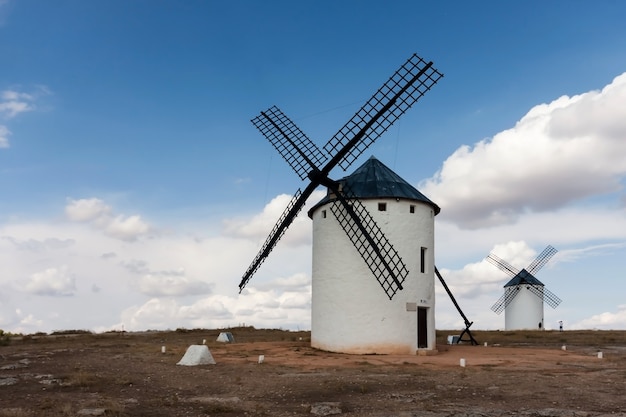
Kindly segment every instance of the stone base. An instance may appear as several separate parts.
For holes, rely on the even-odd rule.
[[[436,355],[438,354],[438,350],[436,349],[431,350],[425,349],[418,349],[415,353],[419,356],[431,356]]]

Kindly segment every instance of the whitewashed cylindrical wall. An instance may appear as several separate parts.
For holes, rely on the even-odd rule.
[[[530,284],[524,284],[516,286],[506,287],[504,291],[515,291],[518,287],[517,294],[509,303],[505,309],[505,330],[538,330],[540,322],[543,329],[544,324],[544,318],[543,299],[528,288]],[[543,287],[538,288],[542,291]]]
[[[432,206],[422,201],[390,198],[361,200],[388,239],[399,253],[410,272],[401,290],[390,300],[349,239],[332,213],[328,204],[317,207],[313,213],[312,304],[311,343],[313,347],[329,351],[358,354],[415,354],[418,349],[418,309],[426,312],[425,344],[422,348],[433,350],[436,345],[435,337],[434,244],[434,211]],[[424,247],[424,273],[421,268],[421,255]],[[379,203],[386,203],[385,211],[379,211]]]

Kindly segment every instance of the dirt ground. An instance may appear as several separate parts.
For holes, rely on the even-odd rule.
[[[324,352],[310,348],[308,332],[290,332],[278,330],[257,330],[247,327],[230,329],[235,339],[234,343],[215,342],[220,330],[180,330],[168,332],[44,335],[14,338],[8,346],[0,346],[0,416],[67,416],[90,415],[123,416],[293,416],[319,415],[372,416],[491,416],[514,415],[541,416],[626,416],[626,332],[475,332],[479,345],[446,345],[448,332],[438,332],[438,353],[433,355],[352,355]],[[215,359],[216,365],[176,366],[189,345],[205,342]],[[259,355],[264,355],[264,362],[259,364]]]

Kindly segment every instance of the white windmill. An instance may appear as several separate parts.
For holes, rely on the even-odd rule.
[[[561,303],[561,299],[551,292],[534,276],[550,259],[558,251],[550,245],[526,268],[519,270],[492,253],[486,259],[512,277],[504,286],[504,293],[491,309],[498,314],[505,310],[505,330],[521,330],[544,329],[544,302],[554,309]]]
[[[354,223],[332,190],[328,190],[328,195],[308,211],[313,221],[312,311],[311,345],[320,349],[348,353],[414,353],[419,349],[435,349],[434,230],[434,217],[440,210],[438,206],[372,156],[352,174],[338,181],[339,189],[350,191],[349,205],[361,218],[361,224]],[[384,257],[394,269],[400,270],[398,283],[384,271],[384,266],[377,258],[366,236],[373,236],[383,248],[391,248],[391,241],[398,255]],[[361,233],[360,226],[369,231],[374,230],[377,224],[380,228],[376,233]]]
[[[327,196],[308,212],[313,220],[312,322],[311,337],[313,347],[345,353],[416,353],[417,349],[433,349],[435,345],[434,294],[434,273],[438,276],[450,294],[434,264],[434,216],[440,211],[437,206],[377,160],[370,159],[352,175],[336,182],[328,176],[337,165],[345,170],[377,139],[443,76],[435,68],[414,54],[392,76],[328,142],[321,150],[286,116],[276,107],[271,107],[251,121],[278,151],[302,180],[310,181],[305,189],[297,191],[239,283],[240,292],[276,245],[315,189],[322,185],[328,189]],[[471,323],[464,316],[467,334]]]

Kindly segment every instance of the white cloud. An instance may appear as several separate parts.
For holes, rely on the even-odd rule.
[[[263,242],[267,237],[285,210],[293,196],[282,194],[273,199],[266,205],[261,213],[250,218],[226,219],[224,222],[224,231],[227,236],[250,239],[259,242]],[[281,239],[288,245],[306,245],[311,243],[311,222],[307,215],[307,209],[318,202],[325,194],[323,191],[316,191],[309,198],[306,205],[302,209],[285,234]]]
[[[16,248],[22,251],[41,252],[58,249],[63,249],[71,246],[76,242],[71,239],[61,239],[55,238],[35,239],[31,238],[26,240],[22,240],[6,236],[0,237],[0,238],[1,239],[10,242]]]
[[[205,282],[191,280],[185,276],[167,275],[153,275],[149,274],[142,277],[139,283],[139,289],[141,293],[154,297],[163,296],[173,296],[196,295],[206,294],[211,292],[211,285]]]
[[[123,240],[132,241],[149,233],[150,231],[150,226],[142,220],[140,216],[134,215],[129,217],[117,216],[109,220],[108,223],[104,229],[107,235]]]
[[[5,118],[9,119],[14,117],[21,113],[22,113],[34,110],[33,102],[35,98],[31,95],[26,93],[21,93],[14,90],[5,90],[0,93],[0,115]]]
[[[497,299],[496,292],[500,292],[503,285],[512,277],[489,262],[485,258],[489,253],[493,253],[511,265],[519,269],[526,267],[535,257],[536,253],[525,241],[511,241],[501,244],[496,244],[491,250],[486,252],[479,262],[469,263],[458,270],[453,270],[445,268],[439,268],[442,275],[454,296],[467,300],[480,297],[488,293],[493,299],[494,303]],[[442,286],[436,295],[448,297]]]
[[[125,329],[132,331],[142,330],[165,329],[177,328],[178,326],[171,327],[177,321],[178,305],[176,301],[172,299],[168,299],[162,300],[157,298],[153,298],[141,306],[137,307],[131,307],[122,312],[122,321]]]
[[[160,234],[128,244],[127,240],[111,239],[105,228],[115,216],[115,209],[99,198],[69,201],[64,211],[68,222],[48,221],[25,221],[0,224],[0,264],[4,266],[0,279],[0,288],[6,287],[13,299],[1,302],[0,317],[4,329],[29,332],[54,330],[68,327],[105,330],[114,329],[138,330],[171,328],[224,327],[245,323],[259,327],[308,328],[310,303],[310,276],[301,270],[309,271],[310,246],[298,244],[294,248],[287,244],[274,252],[244,295],[237,294],[239,279],[258,248],[247,239],[222,236],[203,237],[198,235]],[[53,299],[37,304],[26,301],[32,293],[53,295],[72,294],[76,295],[56,305]],[[96,321],[74,316],[75,312],[94,308],[101,312]],[[21,321],[29,315],[42,321],[31,320],[29,326]],[[210,230],[215,228],[198,224],[195,230]],[[15,315],[11,306],[19,307],[24,313]],[[37,264],[36,274],[26,272]],[[18,278],[26,275],[29,279],[20,282]],[[264,290],[255,289],[256,284]]]
[[[0,125],[0,149],[7,148],[11,147],[10,146],[9,140],[9,136],[11,133],[7,127],[3,125]]]
[[[137,215],[128,216],[118,215],[114,215],[112,209],[101,200],[96,198],[74,200],[68,198],[68,203],[65,208],[65,214],[69,220],[77,222],[89,222],[95,227],[101,230],[107,235],[114,238],[126,241],[133,241],[151,232],[150,226]]]
[[[572,329],[600,329],[604,330],[623,329],[626,322],[626,304],[618,305],[618,310],[615,312],[604,312],[579,321],[569,326]]]
[[[76,290],[75,279],[66,265],[57,268],[55,267],[48,268],[44,270],[33,274],[23,283],[23,287],[26,292],[38,295],[53,296],[73,296]]]
[[[83,199],[77,200],[69,199],[65,209],[65,213],[69,220],[79,222],[84,222],[95,221],[99,218],[105,217],[108,218],[111,214],[111,207],[107,206],[102,200],[95,198]]]
[[[482,140],[473,146],[462,146],[447,159],[437,174],[420,185],[420,189],[442,207],[441,217],[464,228],[476,229],[517,222],[524,213],[553,210],[589,197],[621,191],[621,182],[626,175],[626,120],[623,110],[626,105],[626,73],[616,78],[601,91],[594,91],[572,97],[562,97],[548,104],[536,105],[511,129],[498,133],[491,139]]]
[[[50,90],[45,86],[36,86],[33,93],[26,93],[18,91],[14,89],[8,89],[0,92],[0,119],[8,120],[14,118],[23,113],[34,111],[36,109],[35,102],[42,96],[51,94]],[[6,149],[10,147],[9,137],[12,133],[6,125],[0,123],[0,149]],[[2,24],[2,0],[0,0],[0,27]]]

